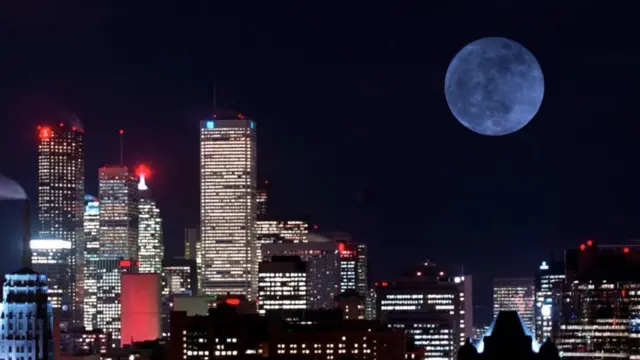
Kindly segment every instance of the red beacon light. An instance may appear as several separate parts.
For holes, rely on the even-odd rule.
[[[240,300],[237,298],[228,298],[230,299],[226,299],[225,301],[228,305],[235,306],[239,305],[240,304]]]
[[[314,230],[318,230],[319,228],[320,227],[316,224],[314,224],[313,227]]]
[[[51,138],[52,134],[51,128],[45,126],[45,127],[40,126],[38,130],[39,130],[39,137],[43,140],[47,140]]]
[[[590,247],[593,246],[593,240],[587,240],[586,245]]]
[[[64,123],[62,122],[60,122],[59,125],[60,127],[64,127]]]
[[[141,164],[136,167],[135,173],[137,177],[145,177],[146,180],[148,178],[150,174],[150,170],[148,166],[144,164]]]
[[[119,134],[122,135],[124,134],[124,129],[119,129]]]
[[[388,282],[384,281],[382,283],[382,287],[387,287],[388,286]]]
[[[579,247],[581,251],[585,251],[586,249],[586,245],[584,244],[580,244],[580,247]]]
[[[628,247],[624,247],[623,249],[623,253],[627,254],[628,253],[630,252],[630,248]]]

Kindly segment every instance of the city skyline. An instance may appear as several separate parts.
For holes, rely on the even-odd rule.
[[[78,16],[82,9],[63,4],[46,19],[11,9],[4,14],[20,14],[5,24],[17,38],[5,41],[8,56],[3,58],[0,112],[7,123],[0,146],[2,154],[22,154],[3,158],[0,171],[22,184],[32,199],[36,199],[35,127],[45,121],[58,122],[60,110],[76,113],[86,129],[86,193],[98,195],[97,167],[119,162],[119,129],[124,127],[124,161],[129,167],[148,162],[157,172],[149,181],[163,215],[168,255],[182,254],[184,229],[198,227],[198,124],[213,114],[213,82],[217,88],[217,103],[249,115],[261,126],[258,147],[258,183],[270,180],[269,212],[310,214],[321,231],[342,230],[367,245],[373,265],[371,280],[389,278],[409,263],[420,263],[426,256],[440,263],[462,263],[474,277],[480,303],[489,308],[491,277],[528,275],[542,261],[579,240],[592,239],[601,243],[624,243],[640,234],[640,195],[633,166],[639,156],[634,136],[638,133],[632,87],[638,75],[624,17],[596,32],[585,19],[602,19],[604,10],[581,5],[579,17],[573,7],[542,2],[532,7],[499,3],[456,7],[452,4],[400,4],[391,9],[366,5],[340,15],[324,9],[308,11],[318,17],[309,20],[304,9],[291,10],[296,15],[289,19],[280,5],[256,9],[224,8],[201,4],[183,8],[180,16],[161,6],[148,8],[134,3],[129,12],[106,6]],[[443,77],[449,60],[463,45],[477,38],[496,34],[507,36],[525,44],[540,60],[549,88],[537,119],[518,133],[492,141],[469,133],[452,118],[442,96]],[[3,240],[19,239],[19,230],[12,230],[11,205],[3,203]],[[180,30],[159,27],[155,19],[167,19]],[[403,134],[390,137],[389,128],[402,122]],[[335,34],[317,21],[338,23]],[[231,54],[247,54],[233,59],[220,56],[220,48]],[[218,30],[236,28],[238,23],[254,24],[234,32]],[[420,19],[406,22],[407,8]],[[49,56],[33,57],[33,48]],[[33,18],[55,27],[52,32]],[[99,18],[104,27],[90,25]],[[159,16],[144,17],[151,9]],[[4,259],[10,272],[12,259]]]

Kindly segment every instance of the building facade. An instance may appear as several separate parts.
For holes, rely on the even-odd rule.
[[[47,295],[48,282],[45,275],[37,273],[30,269],[24,268],[13,273],[5,275],[3,287],[3,300],[0,306],[0,353],[3,359],[54,360],[53,310]]]
[[[68,241],[72,244],[70,262],[71,310],[74,319],[78,324],[82,323],[83,292],[84,287],[83,270],[83,252],[75,250],[83,248],[84,183],[85,178],[84,149],[84,131],[79,120],[74,117],[55,125],[38,127],[39,142],[38,146],[37,203],[37,209],[39,224],[39,239],[58,239]]]
[[[86,194],[85,199],[84,230],[84,280],[85,285],[84,294],[84,309],[83,313],[84,317],[84,326],[87,331],[93,330],[97,324],[97,299],[98,271],[97,266],[99,258],[99,231],[100,227],[99,204],[98,199]]]
[[[218,114],[212,119],[200,122],[200,144],[201,236],[200,289],[203,294],[213,295],[220,294],[244,294],[255,300],[257,289],[257,273],[255,224],[257,215],[256,200],[256,183],[257,179],[256,166],[256,123],[240,114],[228,112]]]
[[[472,336],[473,312],[471,292],[471,276],[452,276],[428,260],[424,265],[411,268],[391,282],[384,281],[375,283],[377,296],[377,311],[379,319],[394,329],[405,331],[412,339],[415,346],[424,350],[425,358],[442,359],[453,359],[456,355],[456,351],[464,342],[466,338]]]
[[[159,210],[149,188],[147,187],[144,173],[140,173],[138,186],[139,196],[138,209],[139,223],[138,236],[140,271],[142,273],[154,273],[161,274],[162,270],[162,263],[164,256],[164,249],[162,225],[162,221]]]
[[[63,327],[68,327],[71,323],[72,296],[71,269],[70,265],[71,251],[71,242],[64,240],[39,239],[29,241],[32,255],[32,266],[33,270],[46,276],[48,284],[48,298],[53,308],[57,311],[60,316],[60,322]]]
[[[284,241],[266,244],[262,245],[262,256],[263,261],[268,261],[273,256],[299,256],[302,260],[306,262],[308,278],[308,291],[309,307],[313,309],[329,309],[335,306],[334,300],[338,293],[338,287],[340,276],[339,267],[339,255],[337,249],[337,245],[329,239],[317,234],[307,234],[307,242],[300,242]]]
[[[185,243],[185,258],[188,259],[196,260],[197,252],[198,245],[200,241],[200,228],[187,228],[184,235]]]
[[[535,333],[538,341],[542,342],[547,339],[553,339],[558,325],[557,321],[559,314],[561,302],[561,297],[564,286],[565,275],[563,262],[549,262],[543,261],[539,266],[536,273],[535,294],[536,298],[534,311],[535,323]]]
[[[565,254],[565,271],[566,279],[558,318],[559,328],[554,339],[561,356],[566,359],[593,359],[597,358],[620,359],[640,359],[640,245],[596,245],[591,240],[576,249],[568,249]]]
[[[138,240],[139,224],[139,217],[137,181],[126,166],[116,165],[99,168],[99,214],[100,218],[98,260],[96,265],[97,271],[97,327],[112,335],[113,345],[118,346],[120,339],[120,273],[125,272],[138,272],[139,266],[138,262],[139,250]]]
[[[258,312],[263,315],[268,311],[277,310],[303,310],[309,307],[307,264],[296,256],[274,256],[268,261],[260,262],[259,266],[258,283]]]
[[[98,274],[97,300],[96,317],[96,325],[98,329],[102,329],[112,340],[112,347],[119,347],[121,339],[121,278],[123,273],[138,273],[138,261],[134,259],[100,259],[97,264]]]
[[[535,293],[535,283],[534,278],[495,278],[493,288],[493,314],[495,318],[500,311],[517,311],[529,330],[534,331],[535,327],[534,311]]]
[[[123,273],[121,276],[121,346],[130,345],[135,342],[152,341],[161,338],[161,308],[160,303],[161,287],[160,274],[156,273]]]

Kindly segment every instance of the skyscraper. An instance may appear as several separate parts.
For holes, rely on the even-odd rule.
[[[125,166],[106,166],[99,169],[99,206],[100,222],[99,237],[101,258],[117,259],[122,258],[138,258],[139,252],[138,237],[139,225],[137,180],[129,173],[129,169]]]
[[[268,204],[268,190],[269,182],[265,181],[257,190],[256,202],[257,208],[257,212],[258,220],[264,220],[267,214]]]
[[[164,257],[164,247],[162,233],[162,223],[159,210],[152,196],[151,191],[147,186],[145,180],[148,175],[148,170],[143,165],[137,168],[137,174],[139,178],[138,188],[140,197],[138,205],[139,213],[139,224],[138,241],[139,249],[140,273],[155,273],[160,274],[162,271],[162,261]]]
[[[544,261],[539,266],[536,275],[536,297],[534,310],[535,314],[535,331],[538,341],[541,342],[552,337],[557,329],[557,322],[560,309],[561,297],[565,278],[563,262],[553,261],[548,262]]]
[[[82,310],[84,282],[83,277],[83,252],[75,250],[83,248],[84,181],[84,130],[78,118],[73,117],[54,126],[38,126],[39,139],[38,152],[38,170],[37,209],[40,228],[39,238],[67,240],[71,243],[70,271],[71,301],[73,318],[79,325],[82,321]]]
[[[48,290],[49,300],[53,308],[59,311],[61,324],[65,327],[70,326],[71,316],[71,293],[72,295],[70,272],[70,263],[71,245],[70,241],[50,239],[39,239],[30,241],[30,246],[32,254],[32,267],[34,271],[46,275],[48,283]]]
[[[534,310],[535,288],[535,283],[533,278],[498,278],[494,279],[493,298],[493,314],[495,318],[500,311],[517,311],[527,327],[532,333],[535,329]]]
[[[106,166],[99,169],[99,214],[100,218],[98,262],[96,266],[97,270],[97,327],[108,333],[112,333],[114,344],[119,344],[120,336],[120,274],[124,272],[137,272],[139,251],[138,240],[139,221],[138,214],[138,193],[136,179],[129,172],[127,166]]]
[[[255,224],[256,218],[256,124],[242,115],[230,112],[214,115],[213,119],[202,121],[200,125],[200,140],[201,240],[200,289],[203,294],[211,295],[232,293],[246,295],[252,299],[256,299],[257,285],[257,273]]]
[[[97,198],[85,194],[84,234],[84,270],[85,278],[84,301],[84,326],[86,330],[91,330],[95,328],[97,323],[96,311],[97,305],[97,287],[98,279],[97,266],[99,258],[99,231],[100,227],[99,206],[99,202]]]

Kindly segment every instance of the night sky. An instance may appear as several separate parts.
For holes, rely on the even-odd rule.
[[[370,246],[373,279],[388,278],[407,266],[430,258],[439,263],[465,264],[465,271],[476,276],[476,301],[490,307],[490,281],[493,276],[532,275],[538,261],[590,237],[600,243],[621,243],[640,235],[638,84],[640,80],[640,48],[636,36],[637,18],[623,6],[598,7],[601,2],[553,1],[283,1],[89,1],[1,2],[0,10],[0,172],[20,182],[35,197],[36,151],[36,124],[59,119],[59,113],[75,112],[86,127],[86,185],[89,193],[97,194],[97,168],[119,160],[118,128],[125,128],[125,159],[128,164],[149,163],[154,171],[148,183],[158,200],[165,223],[165,242],[169,255],[182,255],[183,229],[199,223],[199,122],[212,114],[213,84],[217,82],[217,104],[246,114],[258,123],[259,179],[271,181],[270,207],[275,214],[292,217],[310,213],[321,230],[343,230]],[[523,44],[537,57],[545,75],[546,95],[537,117],[521,131],[505,137],[486,137],[472,133],[456,121],[447,107],[442,89],[449,60],[467,43],[485,36],[505,36]],[[10,250],[20,234],[16,204],[1,204],[0,234]],[[3,252],[2,271],[9,271],[18,257],[14,250]]]

